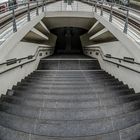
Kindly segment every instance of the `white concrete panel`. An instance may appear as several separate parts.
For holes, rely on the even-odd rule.
[[[90,37],[89,40],[91,40],[103,34],[108,31],[105,27],[104,29],[103,29]]]
[[[119,41],[115,41],[115,42],[104,43],[93,45],[87,46],[87,48],[89,47],[88,55],[90,56],[98,59],[102,69],[106,71],[117,78],[121,81],[123,81],[126,85],[127,83],[130,88],[134,88],[135,92],[140,92],[140,85],[139,87],[140,79],[140,73],[135,72],[120,66],[121,67],[117,67],[117,65],[115,64],[110,63],[102,59],[103,55],[107,54],[111,54],[111,56],[123,59],[123,57],[129,57],[133,58],[133,55],[124,47],[123,46]],[[106,58],[105,57],[103,58],[113,62],[123,65],[131,69],[133,69],[139,71],[140,71],[140,66],[132,63],[128,63],[123,61],[119,62],[118,60]],[[90,53],[93,48],[95,51],[96,47],[100,52],[100,54],[98,55],[96,55],[96,51],[92,52],[92,54]],[[102,54],[102,58],[101,56]]]
[[[17,82],[19,82],[26,76],[32,72],[36,69],[41,58],[51,55],[50,54],[49,50],[47,56],[46,54],[47,49],[46,51],[42,51],[42,56],[37,55],[37,60],[30,63],[26,64],[21,67],[18,67],[14,69],[4,73],[0,74],[0,84],[1,86],[0,91],[0,95],[2,94],[6,94],[6,92],[7,90],[12,88],[12,86],[17,84]],[[36,51],[37,51],[39,46],[43,47],[50,47],[50,46],[33,43],[21,42],[20,41],[8,55],[6,59],[20,58],[29,56],[30,55],[35,55]],[[5,65],[3,66],[2,64],[0,67],[0,72],[8,69],[23,63],[28,61],[30,60],[22,60],[22,62],[21,63],[17,63],[9,66]]]
[[[99,23],[99,21],[96,21],[96,22],[91,28],[88,32],[89,34]]]
[[[140,54],[140,45],[139,45],[134,41],[126,34],[121,31],[123,30],[119,30],[118,26],[117,25],[113,25],[113,23],[109,23],[108,20],[107,16],[106,18],[104,17],[101,18],[98,14],[96,14],[94,15],[97,20],[100,20],[98,21],[106,27],[104,28],[106,28],[119,40],[123,47],[125,47],[127,50],[128,51],[131,53],[138,63],[139,61],[140,63],[140,56],[139,58]]]
[[[13,48],[14,50],[14,48],[30,30],[40,21],[41,21],[41,20],[44,16],[44,14],[40,14],[40,16],[38,16],[29,22],[27,22],[27,23],[23,25],[23,27],[19,29],[16,33],[13,34],[1,45],[0,50],[0,63],[5,61],[6,58],[10,51],[12,51]]]
[[[32,29],[31,30],[31,31],[45,39],[48,40],[48,37],[38,30],[34,28]]]
[[[40,23],[45,30],[49,33],[50,33],[49,29],[47,28],[45,24],[41,21],[40,22]]]

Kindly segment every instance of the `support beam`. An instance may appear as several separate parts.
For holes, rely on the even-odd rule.
[[[97,22],[92,26],[88,32],[89,34],[99,23],[99,21],[95,21]]]
[[[105,28],[103,29],[95,34],[96,35],[93,35],[88,39],[91,40],[103,34],[109,30]]]
[[[49,33],[50,33],[49,29],[47,28],[45,24],[41,21],[40,22],[40,23],[45,30]]]
[[[45,38],[46,40],[50,39],[48,37],[38,30],[34,28],[31,30],[31,31],[40,36],[43,38]]]

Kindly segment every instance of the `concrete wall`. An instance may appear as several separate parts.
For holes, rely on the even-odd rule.
[[[49,37],[50,37],[48,41],[44,44],[31,43],[27,42],[22,42],[21,40],[25,37],[28,32],[34,28],[34,26],[40,22],[44,16],[44,13],[40,14],[40,15],[23,25],[23,27],[19,29],[18,30],[17,32],[12,34],[2,45],[0,48],[0,63],[6,62],[9,59],[26,57],[30,55],[34,55],[38,49],[39,46],[48,47],[46,46],[52,46],[52,48],[53,48],[55,44],[56,38],[55,36],[50,34]],[[47,51],[47,49],[46,47],[46,51],[42,51],[42,56],[40,56],[38,55],[36,60],[30,63],[26,64],[21,67],[18,67],[9,71],[0,74],[0,95],[2,94],[6,94],[7,90],[7,89],[11,89],[13,85],[16,85],[19,81],[32,72],[36,69],[41,58],[45,57],[50,55],[50,50]],[[17,62],[18,63],[7,66],[6,64],[4,65],[0,65],[0,72],[2,72],[18,65],[26,62],[30,60],[25,59],[27,60],[22,60],[22,62],[21,63]],[[47,54],[46,56],[46,52],[49,52]]]
[[[0,63],[5,61],[7,56],[14,48],[23,38],[39,21],[42,21],[40,20],[44,17],[44,13],[43,13],[41,14],[39,15],[41,16],[38,16],[25,24],[24,24],[22,28],[18,29],[19,30],[15,33],[14,33],[1,45],[0,50]]]
[[[111,42],[99,44],[93,45],[88,47],[91,49],[87,50],[87,54],[85,51],[86,56],[87,55],[98,59],[102,69],[106,71],[117,78],[121,81],[123,81],[126,85],[127,83],[130,88],[134,88],[135,92],[140,92],[140,85],[139,87],[140,79],[140,73],[137,73],[128,69],[121,67],[117,67],[117,65],[113,64],[103,60],[103,57],[102,59],[101,55],[110,54],[115,57],[121,58],[126,57],[133,57],[133,53],[132,55],[125,47],[118,41],[114,42]],[[137,65],[121,61],[121,63],[117,60],[112,59],[108,59],[109,60],[116,63],[121,64],[130,68],[140,71],[140,67]],[[99,55],[96,55],[96,51],[93,51],[91,50],[97,47],[100,47],[100,51]],[[90,53],[91,51],[92,53],[92,54]],[[104,58],[106,59],[108,58]]]
[[[12,88],[12,86],[18,84],[16,83],[22,80],[20,79],[22,79],[26,76],[32,72],[36,69],[41,58],[45,57],[50,55],[50,51],[48,49],[47,53],[48,52],[46,56],[46,51],[42,51],[42,56],[40,56],[38,55],[36,60],[30,63],[23,65],[23,67],[18,67],[14,69],[9,71],[2,74],[0,74],[0,84],[1,86],[0,91],[0,95],[2,94],[6,94],[7,90]],[[26,57],[30,55],[34,55],[36,52],[39,46],[41,46],[41,44],[31,43],[23,42],[19,42],[14,48],[7,56],[6,58],[8,59],[19,58]],[[9,66],[4,65],[2,70],[10,69],[8,68],[13,67],[17,65],[18,65],[18,63],[10,66]],[[24,62],[28,61],[26,60],[22,61]]]

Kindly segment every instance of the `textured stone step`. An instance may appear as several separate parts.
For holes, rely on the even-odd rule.
[[[113,99],[108,98],[103,100],[91,99],[82,100],[74,99],[71,100],[69,99],[66,100],[62,99],[57,100],[53,99],[40,99],[22,98],[14,96],[7,96],[3,95],[1,100],[4,101],[15,104],[28,105],[40,107],[42,106],[52,108],[74,108],[75,105],[75,108],[84,108],[84,104],[86,108],[89,107],[95,106],[93,107],[103,106],[114,105],[121,104],[129,102],[131,102],[135,101],[140,100],[138,97],[131,98],[133,97],[120,99],[118,98],[111,98]]]
[[[60,85],[64,84],[68,85],[69,83],[69,85],[74,84],[81,85],[79,84],[84,85],[84,84],[92,86],[93,85],[116,85],[114,84],[118,85],[119,81],[117,80],[98,80],[100,81],[96,80],[98,81],[94,80],[96,81],[91,80],[93,81],[87,80],[62,80],[64,81],[56,80],[35,80],[30,79],[26,80],[22,80],[21,84],[23,82],[24,83],[25,82],[37,84],[49,84]],[[120,83],[122,83],[121,81]]]
[[[140,122],[140,118],[139,115],[140,111],[135,111],[133,112],[124,114],[124,115],[115,116],[102,119],[75,121],[45,121],[32,119],[21,117],[20,117],[2,112],[0,112],[0,125],[13,129],[33,134],[51,136],[60,136],[64,137],[79,136],[84,136],[95,135],[99,134],[108,133],[129,127],[136,124]]]
[[[140,124],[135,124],[137,125],[134,125],[125,129],[119,130],[120,131],[115,131],[110,133],[98,135],[93,136],[81,137],[50,137],[46,136],[36,135],[31,134],[22,132],[20,131],[16,131],[16,130],[1,126],[0,127],[0,138],[3,140],[16,140],[18,137],[18,140],[29,140],[27,139],[34,140],[54,140],[58,139],[65,140],[138,140],[140,136]]]
[[[129,88],[128,87],[122,84],[111,84],[109,85],[108,83],[108,86],[106,86],[103,84],[104,85],[100,84],[93,84],[91,85],[87,83],[80,85],[82,84],[52,84],[54,83],[50,84],[43,84],[27,83],[20,83],[19,85],[18,83],[18,87],[25,87],[36,88],[47,89],[51,87],[55,89],[56,88],[61,89],[63,88],[64,90],[67,89],[71,88],[76,89],[80,88],[82,89],[86,88],[86,89],[90,88],[94,89],[99,88],[108,89],[112,88],[110,89],[114,88],[112,89],[116,88],[115,89],[119,88],[119,89],[127,87],[125,88]]]
[[[80,86],[82,85],[77,86],[79,85],[74,86],[70,85],[72,86],[68,85],[53,85],[53,84],[49,86],[43,85],[35,85],[37,86],[33,85],[29,86],[28,85],[24,85],[14,86],[13,89],[20,89],[26,91],[35,90],[37,91],[42,90],[40,91],[47,90],[56,90],[54,89],[59,90],[64,90],[62,91],[70,90],[74,90],[78,92],[78,91],[80,92],[82,90],[89,91],[87,90],[93,91],[91,90],[96,91],[104,91],[113,90],[128,89],[128,86],[126,85],[112,85],[108,86],[104,87],[106,86],[94,85],[90,86],[88,85]]]
[[[53,83],[51,82],[58,83],[83,83],[87,82],[91,84],[99,83],[103,82],[101,83],[109,83],[118,82],[118,79],[102,79],[96,80],[98,79],[94,80],[86,79],[82,80],[76,79],[75,80],[71,79],[67,80],[69,79],[58,80],[60,79],[52,80],[54,79],[49,80],[51,79],[44,80],[38,79],[27,78],[21,81],[35,82],[48,83]]]
[[[88,61],[84,60],[41,60],[38,67],[39,70],[58,70],[56,69],[61,70],[89,70],[100,69],[100,66],[97,60],[86,60]]]
[[[33,75],[29,75],[28,78],[37,78],[35,79],[39,78],[43,78],[44,79],[49,78],[53,78],[58,79],[56,78],[63,79],[70,78],[71,79],[73,78],[77,79],[81,79],[87,77],[85,78],[92,79],[96,79],[94,78],[99,79],[112,78],[113,78],[115,77],[107,74],[105,75],[98,75],[100,76],[94,75],[96,76],[92,75],[85,75],[83,74],[78,76],[74,75],[69,76],[67,75],[63,76],[65,75],[60,75],[54,74],[53,76],[49,75],[47,76]]]
[[[65,77],[69,78],[74,77],[78,78],[81,77],[91,77],[92,75],[93,79],[95,76],[96,78],[101,77],[105,77],[110,76],[110,77],[112,76],[106,73],[105,75],[104,73],[100,74],[95,74],[97,73],[93,74],[95,73],[91,74],[86,74],[88,73],[84,74],[85,73],[77,74],[70,74],[66,73],[68,74],[62,74],[56,73],[54,74],[43,74],[45,75],[41,74],[32,74],[27,77],[46,77],[44,78],[53,77],[57,77],[55,78],[59,77],[57,78],[61,77]]]
[[[104,97],[96,95],[98,94],[85,95],[81,95],[79,98],[79,95],[50,95],[52,94],[48,95],[32,94],[26,94],[22,93],[24,94],[15,95],[12,97],[16,96],[14,97],[22,97],[24,99],[42,100],[57,100],[55,101],[59,100],[62,101],[60,100],[65,101],[81,101],[90,100],[88,101],[93,100],[91,101],[98,100],[102,101],[105,100],[110,100],[117,101],[117,100],[121,102],[122,101],[128,101],[139,100],[140,98],[140,94],[134,94],[118,96]]]
[[[71,92],[72,93],[81,93],[82,92],[87,93],[85,92],[89,93],[87,92],[93,92],[93,89],[91,88],[56,88],[52,87],[48,88],[32,88],[32,89],[25,86],[26,87],[22,86],[20,87],[13,87],[14,90],[18,90],[16,89],[21,90],[27,92],[31,92],[29,91],[36,92],[43,92],[41,93],[46,92],[55,92],[62,93],[66,93],[66,94]],[[94,92],[104,92],[104,91],[103,87],[102,89],[97,89],[99,88],[95,89],[94,88]]]
[[[9,92],[8,90],[7,95],[11,95],[18,96],[24,98],[42,99],[71,99],[69,100],[74,99],[96,99],[94,100],[101,98],[99,99],[114,98],[123,98],[134,97],[134,96],[138,97],[140,95],[138,94],[131,94],[133,93],[127,94],[118,95],[120,94],[117,95],[115,93],[114,96],[112,96],[108,93],[109,94],[102,93],[102,95],[97,93],[82,94],[81,93],[79,97],[79,94],[47,94],[43,93],[45,94],[36,93],[28,92],[30,93],[24,92],[18,92],[18,93],[13,91],[13,90],[10,91]],[[104,96],[105,95],[107,96]]]
[[[43,71],[33,71],[35,72],[28,74],[31,75],[35,75],[33,76],[42,75],[46,76],[45,75],[47,76],[56,74],[57,75],[65,76],[70,75],[68,76],[78,75],[76,76],[81,75],[94,75],[92,76],[96,75],[94,76],[104,75],[108,74],[109,76],[109,74],[102,70],[95,70],[91,71],[93,70],[89,71],[85,71],[87,70],[83,71],[82,70],[80,71],[45,71],[47,72]]]
[[[99,97],[108,97],[121,96],[126,95],[135,94],[133,89],[123,89],[111,91],[97,91],[93,90],[95,91],[88,90],[84,91],[86,90],[81,90],[77,92],[76,90],[52,90],[53,89],[47,90],[41,90],[43,91],[39,90],[40,91],[34,90],[35,91],[31,90],[27,92],[26,90],[26,92],[22,90],[18,89],[14,89],[16,90],[11,90],[11,93],[9,92],[8,91],[9,95],[15,94],[13,93],[17,94],[21,94],[19,93],[25,94],[26,97],[26,94],[37,94],[41,96],[44,95],[42,96],[47,95],[93,95],[93,94]]]
[[[4,102],[0,103],[0,111],[6,112],[7,113],[16,115],[26,117],[39,119],[56,120],[76,120],[91,119],[102,118],[117,115],[134,111],[139,110],[140,105],[140,101],[133,101],[135,102],[123,105],[110,106],[104,107],[105,106],[98,107],[86,108],[82,108],[76,109],[78,108],[64,109],[62,108],[58,109],[52,108],[38,107],[18,105]]]

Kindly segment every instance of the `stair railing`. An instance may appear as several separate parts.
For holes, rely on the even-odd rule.
[[[121,5],[115,3],[107,2],[104,1],[100,2],[95,0],[91,0],[85,1],[87,0],[82,0],[82,2],[84,2],[95,7],[95,13],[97,13],[97,10],[100,10],[100,14],[99,15],[103,16],[103,12],[105,12],[110,13],[109,20],[109,22],[112,22],[113,19],[113,14],[114,16],[114,17],[118,17],[120,19],[124,22],[124,26],[123,31],[126,35],[129,28],[129,24],[134,27],[139,31],[140,31],[140,11],[135,9],[133,9],[127,6]],[[132,13],[132,15],[129,13],[133,12],[134,12],[136,17],[132,17],[135,15]]]
[[[57,0],[50,0],[46,1],[38,1],[27,3],[18,4],[10,6],[7,8],[5,9],[7,10],[0,9],[0,29],[2,29],[8,21],[8,24],[12,21],[8,19],[14,18],[14,19],[16,23],[16,18],[23,16],[27,13],[27,18],[28,20],[26,21],[30,21],[31,19],[31,11],[35,11],[36,9],[36,15],[39,15],[39,10],[40,12],[39,8],[42,7],[42,12],[44,12],[44,8],[46,4],[48,4],[52,2],[54,2]],[[13,19],[12,22],[14,22]],[[14,31],[15,33],[15,30]]]
[[[47,47],[39,46],[36,50],[34,54],[33,55],[29,55],[25,57],[23,57],[16,59],[18,58],[13,58],[9,59],[2,63],[0,63],[0,74],[2,74],[6,72],[10,71],[16,68],[21,67],[21,68],[25,65],[30,63],[36,61],[36,60],[39,56],[40,51],[41,52],[45,52],[43,51],[51,53],[47,55],[51,55],[51,54],[53,50],[53,48],[51,47]]]
[[[100,47],[96,47],[92,48],[93,47],[88,48],[90,47],[85,47],[84,50],[85,54],[88,55],[94,53],[92,52],[98,53],[98,56],[99,54],[102,60],[115,65],[119,68],[119,67],[123,67],[124,68],[140,74],[140,71],[122,64],[122,62],[125,62],[126,64],[129,63],[127,64],[138,65],[136,66],[140,67],[140,63],[134,61],[136,60],[134,58],[126,57],[121,58],[115,57],[110,54],[104,54],[104,53]],[[116,60],[117,61],[112,61],[112,60]]]

